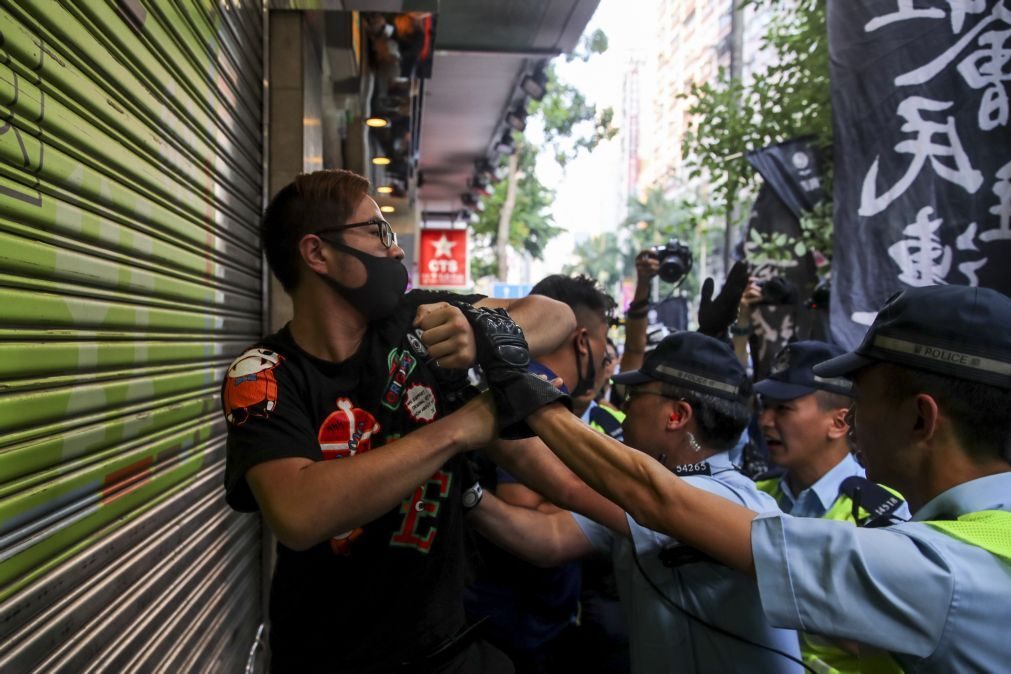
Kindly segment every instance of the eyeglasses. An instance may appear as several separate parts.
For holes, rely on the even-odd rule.
[[[645,395],[653,395],[662,397],[676,401],[682,401],[685,399],[679,398],[675,398],[656,391],[629,388],[626,392],[623,402],[622,409],[626,409],[630,404],[633,398]]]
[[[318,236],[323,234],[334,233],[353,228],[372,226],[377,227],[381,243],[388,249],[397,244],[397,237],[389,222],[382,219],[371,219],[367,221],[325,228],[312,233]]]

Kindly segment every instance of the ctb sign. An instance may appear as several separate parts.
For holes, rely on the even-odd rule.
[[[423,288],[451,288],[460,289],[469,287],[468,276],[467,229],[422,229],[420,233],[419,272],[420,277],[418,287]]]

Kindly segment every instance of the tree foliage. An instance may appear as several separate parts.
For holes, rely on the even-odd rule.
[[[692,103],[688,112],[698,122],[685,138],[683,154],[691,167],[689,177],[706,181],[712,190],[708,213],[723,215],[740,195],[753,194],[760,178],[743,157],[749,151],[801,136],[813,135],[823,159],[823,186],[831,199],[832,129],[826,15],[826,0],[744,0],[741,5],[773,8],[773,15],[761,48],[772,53],[772,65],[746,83],[732,79],[724,69],[715,81],[693,86],[686,96]],[[813,249],[831,257],[831,205],[827,204],[805,219],[801,242],[790,239],[782,241],[762,240],[748,243],[760,246],[767,256],[792,257],[794,248]]]
[[[521,139],[517,147],[519,158],[516,177],[517,185],[516,201],[510,221],[509,244],[513,249],[525,251],[536,259],[542,259],[545,247],[550,240],[563,231],[555,225],[550,209],[555,193],[540,182],[535,173],[536,149],[532,149]],[[472,279],[497,275],[497,262],[495,255],[498,223],[505,200],[508,184],[505,179],[495,185],[494,193],[484,200],[485,209],[472,227],[474,246],[471,264]]]

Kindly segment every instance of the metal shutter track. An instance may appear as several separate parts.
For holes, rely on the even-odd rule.
[[[261,205],[262,4],[248,0],[101,0],[0,2],[0,671],[239,671],[244,666],[260,616],[260,533],[256,520],[230,512],[223,503],[224,434],[218,387],[230,360],[261,333],[261,259],[256,232]]]

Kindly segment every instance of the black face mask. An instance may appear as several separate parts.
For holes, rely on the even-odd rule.
[[[334,247],[358,259],[365,267],[367,278],[362,286],[354,288],[348,287],[323,274],[318,274],[325,282],[367,318],[370,322],[383,319],[391,315],[406,290],[408,279],[407,269],[398,259],[381,256],[374,256],[340,243],[328,242]]]
[[[577,360],[577,370],[578,380],[575,387],[571,393],[572,397],[577,398],[581,397],[593,390],[595,382],[596,372],[596,368],[595,359],[589,339],[587,339],[588,363],[586,376],[583,375],[582,360],[580,353],[577,348],[576,354]]]

